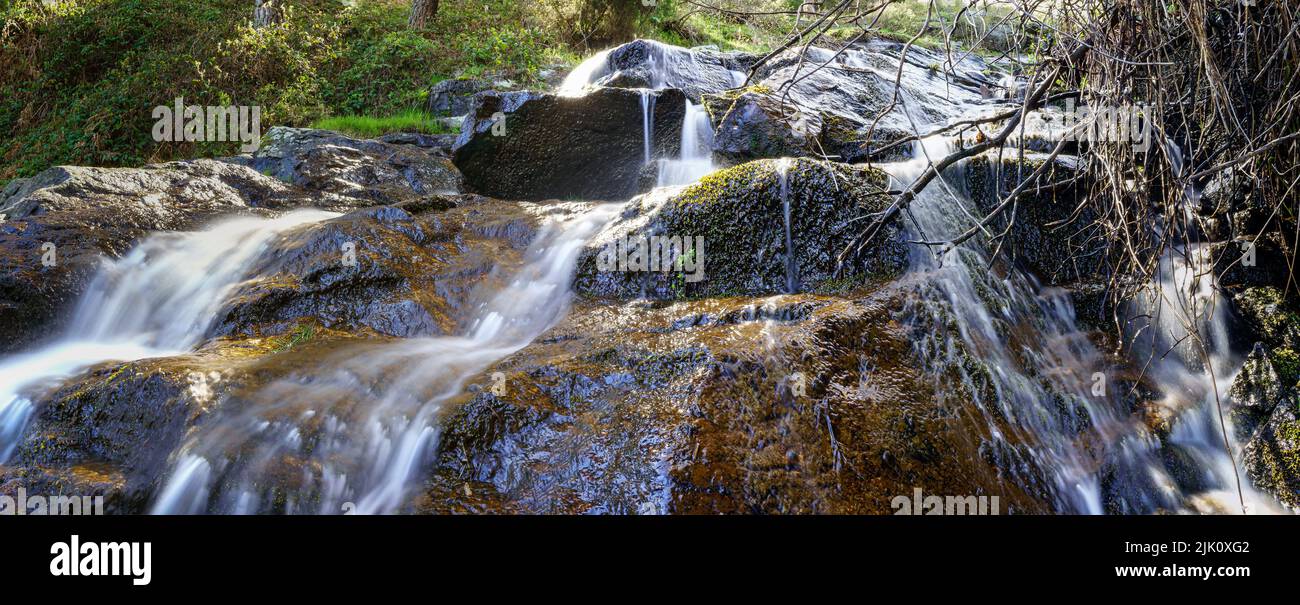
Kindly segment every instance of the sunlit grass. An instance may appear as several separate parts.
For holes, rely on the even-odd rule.
[[[321,119],[312,124],[313,128],[335,131],[352,136],[367,138],[372,138],[386,134],[398,132],[409,132],[431,134],[448,133],[452,131],[433,116],[424,112],[413,110],[390,116],[376,116],[358,115],[338,116]]]

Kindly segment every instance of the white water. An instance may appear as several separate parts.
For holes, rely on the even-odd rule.
[[[273,237],[293,227],[331,217],[332,213],[308,210],[289,213],[275,219],[241,218],[225,221],[199,232],[155,234],[138,245],[123,258],[105,263],[84,294],[65,335],[54,343],[32,353],[17,355],[0,362],[0,462],[6,461],[16,448],[32,412],[33,399],[68,377],[98,363],[111,360],[126,361],[185,352],[200,341],[229,292],[244,278],[245,272]]]
[[[797,266],[794,252],[791,225],[791,204],[788,177],[788,172],[792,161],[787,158],[777,160],[776,165],[779,182],[779,194],[783,209],[785,246],[786,288],[786,293],[795,293],[798,289]]]
[[[351,347],[345,355],[312,367],[312,375],[284,378],[262,389],[251,402],[227,402],[215,417],[207,418],[176,455],[173,468],[151,511],[155,513],[248,512],[391,513],[406,504],[437,443],[437,416],[448,401],[464,392],[466,382],[500,359],[524,347],[563,316],[571,299],[570,285],[579,253],[586,241],[615,216],[621,205],[603,205],[567,221],[551,221],[526,253],[527,261],[506,287],[484,300],[463,336],[421,338],[367,348]],[[293,487],[274,484],[285,477],[292,478]],[[555,205],[550,210],[565,212],[565,205]]]
[[[680,156],[676,159],[660,159],[657,187],[685,185],[693,183],[716,169],[712,159],[713,131],[710,119],[704,108],[687,100],[680,141]]]
[[[652,161],[653,151],[653,136],[654,118],[653,114],[654,110],[655,97],[652,91],[642,89],[640,95],[642,114],[644,155],[643,160],[643,164],[648,164]]]

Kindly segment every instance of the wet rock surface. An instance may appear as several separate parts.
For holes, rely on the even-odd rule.
[[[477,96],[475,109],[466,117],[452,157],[474,192],[505,199],[575,199],[624,200],[636,191],[639,170],[646,162],[646,140],[642,123],[646,116],[643,98],[648,102],[651,124],[650,158],[675,156],[679,151],[681,126],[685,109],[685,98],[679,90],[643,92],[612,88],[599,88],[582,97],[566,97],[528,92],[500,93],[489,91]]]
[[[444,422],[447,428],[436,472],[419,504],[423,512],[662,513],[892,513],[891,500],[922,485],[928,493],[1000,495],[1001,512],[1042,512],[1041,505],[1013,486],[994,494],[984,491],[995,472],[954,422],[955,412],[936,404],[928,385],[909,362],[909,332],[890,315],[898,303],[888,292],[840,298],[803,295],[766,298],[729,298],[664,304],[580,302],[568,318],[529,347],[495,365]]]
[[[539,220],[516,204],[472,196],[434,196],[405,204],[359,210],[331,220],[302,227],[276,241],[250,273],[257,276],[238,289],[220,313],[211,335],[281,334],[306,319],[330,328],[372,332],[400,338],[454,333],[472,295],[497,267],[510,267],[535,233]]]
[[[651,89],[671,88],[680,90],[694,102],[699,103],[704,95],[719,92],[738,86],[758,56],[742,53],[724,53],[710,47],[687,49],[649,40],[636,40],[610,50],[605,56],[604,64],[592,74],[596,86],[636,89],[646,88]]]

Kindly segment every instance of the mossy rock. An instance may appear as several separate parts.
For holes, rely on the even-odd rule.
[[[848,257],[841,268],[836,259],[868,224],[866,217],[884,211],[892,201],[887,194],[888,177],[877,169],[805,159],[753,161],[714,173],[681,190],[659,190],[633,201],[621,219],[590,243],[580,259],[576,286],[581,293],[603,297],[687,298],[725,295],[782,293],[786,291],[790,257],[797,291],[843,290],[847,286],[885,281],[900,275],[907,265],[907,251],[900,220],[890,221],[860,253]],[[691,281],[686,271],[633,271],[601,270],[600,256],[617,240],[635,241],[648,236],[703,237],[702,279]],[[786,249],[786,225],[781,182],[781,172],[785,171],[792,253]]]

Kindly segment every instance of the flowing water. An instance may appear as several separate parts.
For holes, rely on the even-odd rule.
[[[907,315],[924,330],[916,350],[954,407],[975,406],[987,427],[980,446],[1015,483],[1048,495],[1057,511],[1093,514],[1171,511],[1240,512],[1235,476],[1218,424],[1216,398],[1226,398],[1227,387],[1241,364],[1229,351],[1226,329],[1227,305],[1218,296],[1203,257],[1189,265],[1167,254],[1159,280],[1152,288],[1163,304],[1152,329],[1137,331],[1148,336],[1144,346],[1147,376],[1165,399],[1158,404],[1169,411],[1173,429],[1165,444],[1127,407],[1128,386],[1116,380],[1120,372],[1078,326],[1069,296],[1058,290],[1043,288],[1029,275],[991,263],[989,247],[972,240],[945,254],[916,245],[910,258],[917,291]],[[961,234],[980,214],[952,170],[942,183],[931,183],[910,206],[912,239],[943,240]],[[918,143],[914,160],[885,166],[895,180],[893,187],[907,187],[928,165],[927,158],[940,159],[953,150],[947,140],[929,139]],[[1203,335],[1209,367],[1189,358],[1165,359],[1158,352],[1185,338],[1190,327]],[[1191,458],[1191,467],[1171,469],[1167,462],[1172,447]],[[1266,500],[1246,491],[1247,511],[1270,510]],[[1190,472],[1198,478],[1190,482],[1180,475]]]
[[[713,134],[712,125],[704,108],[687,100],[680,140],[680,156],[676,159],[659,159],[657,187],[684,185],[689,184],[716,170],[712,157]]]
[[[125,361],[185,352],[201,340],[226,296],[243,278],[250,265],[276,235],[298,226],[336,216],[322,211],[296,211],[274,219],[242,218],[225,221],[199,232],[157,234],[145,240],[124,257],[104,264],[83,295],[66,334],[50,345],[0,362],[0,464],[12,454],[32,413],[33,398],[68,377],[98,363],[111,360]]]
[[[1225,452],[1219,410],[1241,361],[1228,345],[1228,307],[1217,295],[1203,247],[1167,252],[1158,281],[1130,315],[1150,318],[1147,324],[1133,323],[1133,354],[1162,398],[1155,403],[1171,418],[1171,433],[1162,441],[1130,410],[1130,395],[1115,366],[1078,327],[1068,294],[1039,285],[1031,276],[992,260],[989,248],[977,238],[945,254],[914,245],[909,275],[899,282],[914,289],[904,319],[919,329],[915,350],[945,407],[976,415],[984,431],[970,436],[1008,482],[1049,502],[1054,511],[1097,514],[1175,511],[1240,512],[1232,454]],[[288,376],[226,398],[198,423],[175,453],[150,510],[159,513],[229,512],[388,513],[407,507],[437,447],[439,415],[492,364],[529,344],[567,313],[577,256],[587,241],[618,214],[621,205],[552,204],[544,227],[526,252],[525,263],[500,290],[485,292],[459,335],[356,344]],[[11,456],[32,413],[32,400],[62,380],[100,361],[176,354],[200,343],[218,310],[274,236],[331,214],[304,210],[275,219],[235,219],[198,233],[156,235],[101,270],[81,302],[67,336],[42,349],[0,362],[0,462]],[[962,181],[952,171],[920,193],[909,209],[906,224],[913,239],[944,240],[966,230],[979,214]],[[900,81],[906,125],[922,131],[956,117],[977,94],[935,81],[923,68],[908,67]],[[711,171],[711,125],[702,107],[687,102],[678,159],[659,159],[659,185],[688,184]],[[652,88],[680,86],[680,75],[703,69],[679,49],[652,44]],[[935,137],[916,143],[914,160],[885,165],[897,188],[909,185],[929,164],[953,150],[949,142]],[[788,293],[799,288],[793,250],[789,161],[779,161]],[[561,94],[575,96],[611,71],[606,51],[584,62],[562,85]],[[893,72],[877,55],[854,52],[840,63],[892,79]],[[653,94],[642,92],[645,163],[652,162]],[[1247,512],[1272,510],[1268,499],[1242,489]],[[1169,468],[1170,457],[1186,462],[1180,477]]]
[[[526,252],[526,263],[502,290],[486,296],[462,335],[412,339],[397,343],[349,349],[346,354],[314,365],[308,373],[277,380],[244,401],[227,401],[181,448],[167,480],[152,509],[154,513],[252,512],[385,513],[397,511],[409,500],[411,490],[437,445],[438,415],[448,401],[464,392],[466,381],[482,373],[489,365],[525,346],[562,317],[568,308],[576,259],[586,241],[615,216],[621,206],[610,203],[582,213],[575,218],[563,217],[551,221]],[[550,213],[561,214],[574,209],[564,204],[549,207]]]

